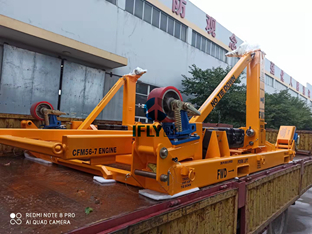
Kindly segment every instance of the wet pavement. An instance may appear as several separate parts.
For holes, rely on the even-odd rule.
[[[1,156],[0,161],[0,233],[63,233],[94,223],[132,212],[157,203],[138,194],[138,188],[120,183],[116,183],[104,186],[93,182],[93,176],[89,174],[58,165],[54,164],[49,166],[36,163],[28,160],[23,157],[9,156],[11,157]],[[88,214],[84,213],[87,207],[92,208],[92,212]]]
[[[92,175],[55,164],[49,166],[36,163],[28,160],[23,157],[13,156],[1,156],[0,161],[0,233],[62,233],[66,232],[114,217],[130,213],[153,205],[159,203],[146,198],[138,194],[138,188],[120,183],[111,184],[103,186],[93,182]],[[288,215],[288,234],[312,234],[312,187],[296,203],[296,205],[290,207]],[[87,207],[92,208],[92,212],[88,214],[84,213]]]
[[[305,193],[296,201],[295,205],[290,206],[288,212],[288,217],[287,234],[312,234],[312,188]]]

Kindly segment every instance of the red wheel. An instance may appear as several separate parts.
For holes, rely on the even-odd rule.
[[[174,99],[183,101],[180,93],[178,89],[172,86],[167,86],[169,87],[164,87],[153,89],[150,93],[148,97],[146,105],[148,113],[148,117],[156,121],[163,122],[174,122],[174,113],[175,112],[171,111],[170,104],[169,100],[173,98]]]
[[[33,117],[38,120],[44,120],[44,115],[43,110],[44,108],[54,110],[53,106],[49,102],[43,101],[35,103],[31,106],[30,111],[30,112],[32,116]]]

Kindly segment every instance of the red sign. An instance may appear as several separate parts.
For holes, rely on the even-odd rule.
[[[310,90],[308,90],[308,96],[310,99]]]
[[[229,46],[231,50],[235,50],[237,47],[236,48],[237,41],[235,35],[236,34],[232,34],[232,35],[233,36],[229,37],[230,41]]]
[[[275,75],[275,64],[272,62],[270,62],[270,73],[273,75]]]
[[[296,86],[296,90],[299,91],[299,82],[297,80]]]
[[[303,85],[303,95],[305,95],[305,87]]]
[[[208,15],[206,15],[206,19],[207,25],[205,29],[208,33],[209,34],[213,35],[211,36],[214,37],[216,36],[216,20],[212,17],[211,17]]]
[[[290,86],[293,87],[292,82],[292,77],[290,77]]]
[[[172,0],[172,12],[177,14],[181,16],[181,18],[184,18],[185,17],[186,5],[187,4],[186,0]]]
[[[282,82],[284,82],[284,72],[285,71],[281,70],[280,77]]]

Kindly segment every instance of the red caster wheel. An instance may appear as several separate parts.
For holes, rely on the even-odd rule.
[[[152,120],[160,122],[174,122],[174,113],[169,106],[172,99],[179,100],[183,101],[180,93],[179,90],[172,86],[167,86],[169,87],[164,87],[153,89],[150,93],[147,100],[146,105],[147,112],[147,117]]]
[[[49,102],[43,101],[35,103],[31,106],[30,111],[31,114],[35,119],[43,121],[44,119],[44,115],[43,110],[44,108],[54,110],[53,106]]]

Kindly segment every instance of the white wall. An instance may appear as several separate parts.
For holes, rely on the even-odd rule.
[[[125,11],[124,10],[126,0],[118,0],[118,7],[104,0],[56,0],[52,1],[32,0],[0,0],[0,14],[16,19],[93,46],[128,58],[128,66],[113,70],[115,74],[123,75],[138,66],[147,69],[148,73],[142,77],[142,81],[150,84],[163,86],[170,85],[181,87],[181,74],[188,74],[188,66],[195,64],[203,69],[221,66],[225,68],[226,64],[190,46],[191,40],[191,30],[188,30],[188,43],[183,42],[143,21]],[[187,1],[186,14],[186,19],[203,29],[206,27],[206,13],[201,10],[189,1]],[[216,38],[227,45],[229,44],[229,37],[233,34],[228,30],[217,22]],[[172,0],[159,0],[171,10],[172,5]],[[275,76],[280,78],[280,70],[276,65],[275,70]],[[286,84],[289,84],[289,76],[285,73],[284,78]],[[266,70],[270,71],[269,61],[266,60]],[[213,17],[213,8],[208,14]],[[293,87],[296,87],[296,82],[293,78]],[[238,37],[238,46],[242,41]],[[270,92],[270,88],[266,89]]]
[[[212,17],[214,17],[212,8],[210,12],[205,12],[203,11],[191,2],[187,0],[186,10],[186,14],[185,18],[189,21],[193,23],[202,29],[205,30],[206,26],[207,26],[206,21],[206,14],[207,14]],[[217,20],[216,31],[216,36],[215,38],[222,42],[226,45],[229,45],[230,40],[229,37],[231,37],[234,32],[231,32],[220,24],[218,23],[218,19],[215,20]],[[172,0],[158,0],[170,9],[172,8]],[[240,45],[243,41],[239,38],[236,36],[237,41],[237,45]]]
[[[225,67],[228,65],[210,56],[182,41],[170,35],[104,0],[94,1],[96,0],[56,0],[52,1],[32,0],[27,1],[15,0],[2,0],[0,3],[0,13],[7,16],[76,40],[128,58],[128,66],[122,68],[114,69],[113,73],[121,75],[128,73],[133,69],[138,66],[148,70],[148,73],[141,78],[142,81],[151,84],[161,86],[173,85],[180,89],[181,86],[181,75],[188,73],[190,65],[195,64],[203,69],[220,66]]]

